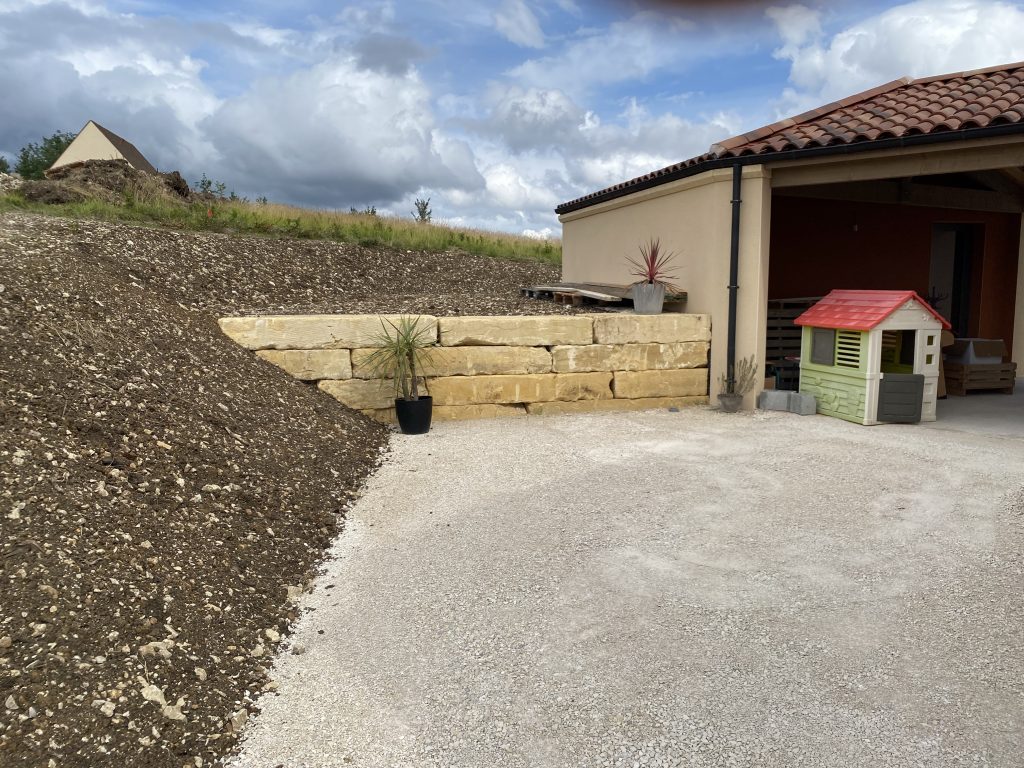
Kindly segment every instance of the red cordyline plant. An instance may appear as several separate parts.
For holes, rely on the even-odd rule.
[[[666,269],[677,255],[670,251],[664,251],[660,244],[660,239],[652,238],[645,244],[640,245],[640,257],[632,256],[626,256],[627,260],[631,267],[630,274],[638,278],[634,284],[647,283],[655,284],[659,283],[664,285],[669,292],[677,293],[679,289],[670,281],[678,277]]]

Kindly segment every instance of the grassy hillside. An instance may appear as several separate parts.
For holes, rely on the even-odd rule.
[[[101,196],[61,203],[32,202],[19,192],[0,195],[0,211],[18,210],[40,212],[75,218],[85,218],[160,226],[183,230],[248,234],[331,241],[418,251],[442,251],[456,249],[475,254],[513,260],[561,264],[561,242],[556,240],[540,240],[497,232],[449,227],[442,224],[420,224],[410,219],[306,209],[291,206],[216,199],[184,203],[135,187],[124,191],[119,197]]]

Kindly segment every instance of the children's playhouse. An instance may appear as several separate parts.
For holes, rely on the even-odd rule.
[[[794,321],[803,328],[800,363],[800,392],[815,396],[819,413],[866,425],[882,423],[912,423],[935,420],[938,378],[940,371],[940,336],[942,329],[949,329],[949,323],[913,291],[834,290]]]

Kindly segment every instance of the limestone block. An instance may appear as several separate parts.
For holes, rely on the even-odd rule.
[[[695,396],[693,397],[677,397],[653,398],[597,400],[582,400],[571,402],[563,401],[530,403],[525,406],[528,414],[541,416],[616,411],[632,411],[688,407],[708,404],[707,396]]]
[[[487,404],[479,405],[451,406],[434,406],[432,412],[432,422],[481,419],[488,418],[499,418],[522,417],[528,415],[524,405],[513,404],[509,405]],[[385,409],[366,409],[361,412],[381,423],[396,424],[397,420],[395,408]]]
[[[428,351],[424,373],[432,377],[486,375],[502,375],[544,373],[551,372],[551,355],[546,349],[539,347],[488,346],[484,347],[436,347]],[[352,351],[353,375],[357,378],[374,378],[372,366],[367,365],[366,360],[375,351],[371,349],[357,349]]]
[[[543,346],[579,344],[588,344],[593,342],[593,320],[587,316],[570,316],[549,315],[543,316],[448,317],[439,319],[440,343],[444,346],[481,346],[496,345],[519,346]]]
[[[433,419],[439,421],[468,420],[486,418],[497,418],[520,417],[527,415],[525,407],[519,404],[477,404],[475,405],[451,406],[435,406],[433,410]]]
[[[557,373],[565,372],[654,370],[703,367],[707,366],[709,345],[706,341],[693,342],[633,344],[596,344],[584,346],[557,346],[552,349],[552,369]]]
[[[278,366],[296,378],[303,380],[336,379],[347,379],[352,377],[352,368],[349,349],[338,349],[336,350],[259,350],[256,355]]]
[[[613,373],[609,372],[592,372],[590,373],[573,373],[557,374],[555,378],[555,400],[564,401],[610,399],[614,397],[611,386]]]
[[[443,377],[430,380],[429,387],[435,406],[468,405],[490,403],[504,404],[534,402],[554,399],[556,375],[552,374],[528,374],[524,375],[465,376]]]
[[[287,315],[281,316],[246,317],[228,317],[220,319],[219,324],[224,333],[241,345],[249,349],[322,349],[372,347],[383,330],[382,320],[398,321],[402,315]],[[436,336],[437,318],[423,315],[420,325]]]
[[[695,341],[710,341],[710,315],[665,313],[658,315],[613,314],[594,316],[594,343],[601,344],[665,343]]]
[[[390,381],[379,379],[367,380],[358,379],[338,380],[321,380],[317,386],[323,391],[350,407],[361,410],[368,409],[380,409],[393,407],[395,397],[394,386]],[[420,393],[425,394],[426,390],[421,386]]]
[[[704,396],[708,394],[708,369],[682,369],[678,370],[615,372],[613,386],[615,397],[628,399],[645,398]]]

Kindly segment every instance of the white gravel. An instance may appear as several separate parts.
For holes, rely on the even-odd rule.
[[[278,694],[265,696],[235,764],[239,768],[358,766],[372,767],[723,766],[1021,766],[1024,747],[1024,440],[902,426],[860,427],[833,419],[762,413],[727,415],[701,408],[664,412],[441,424],[425,437],[396,437],[394,459],[381,469],[356,507],[292,641],[306,650],[277,659]]]

